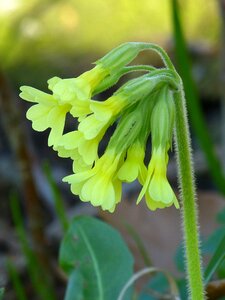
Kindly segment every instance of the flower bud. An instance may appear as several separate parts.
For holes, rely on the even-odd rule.
[[[172,95],[172,93],[169,89],[168,86],[164,86],[158,93],[157,98],[157,100],[154,105],[151,117],[151,124],[152,140],[152,144],[153,148],[157,148],[160,146],[168,148],[166,149],[170,148],[173,130],[174,125],[175,107]]]
[[[110,70],[110,73],[117,71],[132,61],[138,54],[142,49],[141,50],[141,45],[138,43],[129,43],[129,42],[121,45],[115,48],[108,53],[103,57],[96,62],[96,64],[102,64],[106,69]]]

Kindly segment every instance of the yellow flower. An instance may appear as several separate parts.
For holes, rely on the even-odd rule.
[[[84,171],[90,169],[94,163],[88,164],[84,161],[83,156],[79,154],[78,148],[75,147],[70,149],[66,149],[65,147],[58,144],[57,146],[53,147],[54,150],[58,152],[58,156],[64,158],[71,158],[71,159],[73,162],[73,172],[75,173]],[[65,136],[64,134],[63,138]]]
[[[37,131],[43,131],[50,127],[51,129],[48,141],[48,146],[56,146],[63,133],[65,122],[66,113],[70,111],[73,116],[80,117],[80,119],[84,118],[87,114],[91,113],[90,106],[90,101],[93,91],[100,82],[108,75],[108,71],[98,64],[96,67],[76,78],[62,79],[55,77],[51,78],[48,82],[48,87],[53,93],[53,95],[48,94],[31,87],[26,86],[22,86],[20,97],[25,100],[30,102],[37,103],[28,110],[27,114],[27,118],[32,121],[33,129]]]
[[[90,107],[90,101],[92,94],[94,90],[103,79],[108,75],[108,71],[101,66],[102,65],[98,65],[91,70],[84,73],[77,78],[61,79],[57,77],[54,77],[48,81],[49,88],[53,93],[58,100],[62,103],[67,103],[71,104],[71,108],[70,113],[75,117],[79,117],[81,121],[81,119],[91,112]]]
[[[102,138],[102,134],[100,134],[106,131],[106,130],[109,126],[111,122],[107,122],[96,119],[95,115],[93,114],[91,114],[81,121],[78,127],[79,131],[82,132],[82,133],[85,138],[85,139],[90,140],[94,139],[98,136],[101,136]]]
[[[75,195],[79,195],[80,199],[85,202],[90,201],[93,206],[101,206],[103,210],[108,210],[111,212],[113,212],[117,203],[121,200],[121,181],[116,178],[116,173],[118,166],[120,160],[121,154],[116,154],[114,150],[107,150],[103,156],[98,160],[96,162],[95,166],[90,170],[68,176],[62,180],[71,184],[71,190]]]
[[[53,96],[43,92],[31,87],[26,86],[22,86],[21,89],[20,97],[27,101],[31,102],[38,103],[34,105],[28,110],[26,115],[28,119],[32,121],[32,126],[34,130],[39,131],[43,131],[47,129],[47,128],[51,128],[50,134],[48,140],[48,145],[51,146],[57,143],[62,135],[64,129],[66,114],[70,109],[70,105],[66,104],[60,104]]]
[[[74,150],[76,150],[75,153],[79,153],[83,160],[86,165],[92,165],[98,158],[98,147],[100,140],[101,140],[104,133],[103,131],[98,134],[97,136],[92,139],[86,139],[84,135],[81,131],[77,130],[63,135],[56,146],[54,148],[55,151],[58,151],[58,155],[63,157],[63,155],[69,155],[66,157],[71,157],[72,159],[76,156],[75,155],[71,156],[72,155]]]
[[[143,144],[142,146],[137,140],[136,142],[130,146],[127,152],[127,156],[125,162],[124,162],[119,170],[117,175],[120,180],[126,182],[131,182],[138,178],[141,184],[142,182],[142,185],[147,175],[147,169],[144,163],[145,152],[145,148]]]
[[[113,117],[118,115],[128,104],[128,97],[121,93],[120,95],[119,93],[116,95],[114,95],[107,99],[106,101],[102,102],[95,101],[91,101],[90,106],[91,111],[93,112],[96,118],[97,119],[101,121],[107,122]]]
[[[179,204],[175,195],[167,179],[166,173],[167,167],[168,157],[166,149],[160,147],[153,150],[152,157],[149,164],[147,178],[139,196],[137,201],[137,205],[139,203],[145,194],[146,202],[149,209],[154,210],[160,208],[168,207],[174,204],[176,208],[179,208]]]
[[[116,117],[124,108],[127,104],[128,102],[126,97],[117,95],[118,96],[113,96],[103,102],[93,101],[91,101],[90,108],[93,113],[88,116],[81,121],[78,127],[79,131],[81,131],[87,140],[93,139],[98,136],[101,132],[105,132],[108,127],[115,121]]]

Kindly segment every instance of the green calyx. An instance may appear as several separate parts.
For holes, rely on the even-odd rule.
[[[152,111],[151,120],[152,143],[152,144],[156,149],[160,146],[166,148],[170,148],[172,138],[172,134],[174,126],[175,107],[172,93],[167,84],[160,91],[158,91],[158,95],[157,100]]]

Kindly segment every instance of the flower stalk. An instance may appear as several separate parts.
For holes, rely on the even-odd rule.
[[[190,145],[190,137],[187,119],[187,115],[185,103],[185,98],[183,90],[181,91],[174,93],[174,98],[176,110],[175,129],[175,141],[177,158],[178,168],[178,176],[180,187],[182,203],[181,210],[182,210],[183,226],[185,245],[185,250],[187,273],[187,277],[189,284],[189,300],[205,300],[204,292],[204,288],[202,276],[201,263],[200,247],[198,227],[198,210],[196,202],[195,182],[194,178],[193,163]]]

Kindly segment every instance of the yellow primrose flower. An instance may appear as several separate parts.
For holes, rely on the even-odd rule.
[[[51,128],[50,134],[48,140],[48,145],[51,146],[57,143],[62,135],[64,129],[66,114],[71,109],[70,105],[66,104],[60,104],[53,96],[43,92],[31,87],[26,86],[22,86],[21,89],[20,97],[25,100],[33,103],[37,103],[28,110],[26,115],[28,119],[32,121],[32,126],[34,130],[39,131],[43,131],[47,129],[47,128]]]
[[[68,176],[62,180],[71,184],[71,190],[75,195],[79,195],[80,199],[85,202],[90,201],[93,206],[101,206],[103,210],[108,210],[111,212],[113,212],[117,203],[121,200],[121,181],[116,178],[116,173],[118,166],[120,160],[121,154],[116,154],[114,150],[108,149],[105,153],[100,159],[96,161],[95,166],[90,170]]]
[[[113,117],[117,115],[128,105],[128,97],[123,94],[118,93],[117,95],[114,95],[109,98],[105,101],[101,102],[95,101],[91,101],[90,106],[91,111],[93,112],[95,116],[98,120],[107,122]]]
[[[152,210],[154,210],[157,208],[161,208],[168,207],[174,204],[176,208],[179,208],[179,204],[175,195],[167,179],[166,172],[167,169],[168,155],[166,150],[160,147],[153,150],[152,157],[148,167],[148,173],[147,178],[140,194],[137,201],[137,205],[140,202],[144,194],[145,194],[147,206]]]
[[[53,93],[58,100],[62,103],[67,103],[71,104],[71,108],[70,112],[74,117],[78,117],[81,119],[91,112],[90,107],[90,101],[92,94],[94,90],[103,79],[108,75],[108,71],[101,66],[102,65],[98,65],[91,70],[84,73],[77,78],[61,79],[57,77],[54,77],[48,81],[49,88]]]
[[[23,99],[30,102],[37,103],[28,110],[27,114],[27,118],[32,121],[33,129],[37,131],[43,131],[50,127],[51,129],[48,141],[48,146],[56,145],[63,133],[66,115],[69,110],[71,114],[81,119],[91,112],[90,107],[90,101],[93,91],[100,82],[108,75],[108,71],[98,64],[96,67],[76,78],[66,79],[61,79],[55,76],[48,81],[48,87],[53,93],[53,95],[48,94],[31,87],[26,86],[22,86],[20,96]]]
[[[138,141],[135,142],[130,146],[127,152],[127,156],[125,162],[124,162],[119,170],[117,175],[120,180],[126,182],[131,182],[138,178],[141,184],[142,182],[142,185],[147,175],[147,169],[144,163],[145,151],[145,147]]]
[[[75,173],[80,172],[90,169],[94,163],[88,164],[84,161],[83,156],[79,154],[78,148],[67,149],[63,146],[58,145],[55,147],[53,147],[54,150],[58,152],[58,156],[64,158],[71,158],[72,162],[73,160],[73,165],[72,165],[74,174]]]
[[[78,127],[79,131],[83,133],[85,139],[90,140],[95,138],[100,135],[102,139],[103,135],[100,133],[104,132],[105,134],[106,129],[114,122],[116,117],[121,110],[125,107],[127,103],[127,99],[125,97],[119,96],[113,96],[103,102],[93,101],[91,101],[90,108],[93,112],[93,114],[91,114],[82,120],[81,121]]]
[[[100,132],[97,136],[92,139],[86,139],[84,135],[81,131],[77,130],[63,135],[59,141],[57,146],[55,146],[53,150],[58,151],[59,156],[67,155],[72,158],[72,156],[67,154],[69,154],[73,153],[73,149],[74,150],[78,151],[79,155],[82,157],[84,162],[88,165],[92,165],[98,158],[98,146],[101,139],[104,134],[104,130]]]
[[[157,208],[162,208],[170,206],[174,204],[176,208],[179,208],[179,205],[175,195],[167,179],[166,174],[167,170],[168,156],[167,152],[169,149],[171,144],[171,140],[174,122],[174,115],[175,109],[172,94],[167,85],[158,92],[156,100],[152,111],[151,118],[152,151],[152,156],[149,164],[148,169],[147,177],[141,192],[138,198],[137,203],[139,203],[145,194],[146,201],[147,205],[151,210],[155,210]]]
[[[100,133],[104,132],[104,134],[106,130],[112,122],[107,121],[107,122],[96,119],[95,115],[93,114],[91,114],[81,121],[78,127],[78,130],[82,133],[85,138],[85,139],[90,140],[94,139],[98,136],[101,136],[102,138],[102,134]]]

